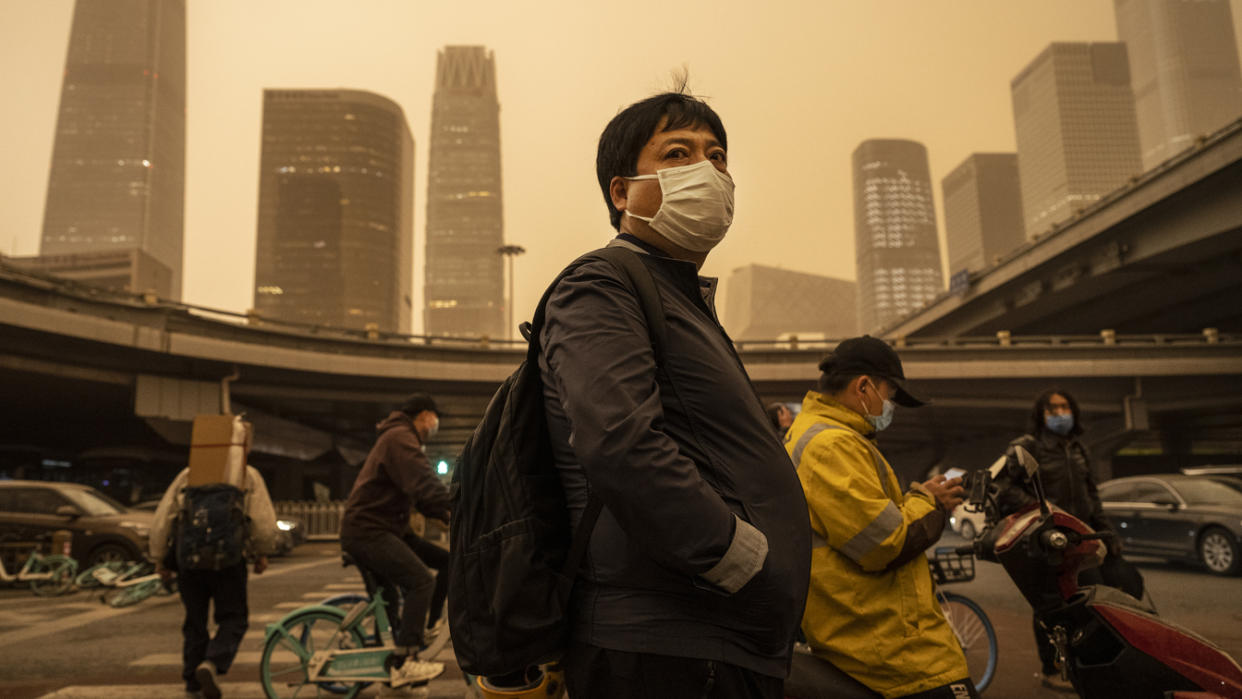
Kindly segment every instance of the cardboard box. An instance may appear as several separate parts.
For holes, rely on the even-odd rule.
[[[188,486],[194,486],[221,483],[244,487],[245,468],[253,436],[253,427],[239,416],[225,415],[198,415],[193,422],[189,463]]]

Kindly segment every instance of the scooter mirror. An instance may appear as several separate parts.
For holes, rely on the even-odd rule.
[[[1018,462],[1025,471],[1028,477],[1032,477],[1038,472],[1038,462],[1024,447],[1015,445],[1013,449]]]

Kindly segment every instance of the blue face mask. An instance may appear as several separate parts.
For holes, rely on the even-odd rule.
[[[880,416],[867,415],[866,418],[870,422],[877,432],[885,429],[891,425],[894,416],[895,406],[892,400],[884,399],[881,414]]]
[[[1059,435],[1064,436],[1068,435],[1074,427],[1074,418],[1071,412],[1070,414],[1054,415],[1045,415],[1045,426],[1052,432]]]
[[[895,409],[895,405],[891,400],[883,399],[881,410],[881,414],[877,416],[869,414],[869,409],[864,402],[864,409],[868,414],[864,415],[878,433],[891,425]]]

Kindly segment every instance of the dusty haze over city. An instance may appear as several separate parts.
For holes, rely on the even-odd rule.
[[[263,88],[348,88],[374,91],[401,104],[415,140],[415,332],[421,331],[427,148],[437,51],[446,45],[479,44],[495,52],[501,112],[506,240],[528,250],[516,263],[516,318],[528,317],[544,286],[565,263],[613,235],[593,172],[596,140],[603,126],[622,107],[671,85],[670,73],[686,67],[694,90],[720,113],[730,136],[730,170],[737,184],[737,212],[732,231],[709,258],[703,272],[727,279],[733,268],[752,263],[854,279],[851,152],[867,138],[908,138],[928,147],[944,258],[940,179],[972,152],[1014,151],[1010,79],[1053,41],[1116,41],[1113,0],[725,0],[709,3],[551,1],[263,0],[189,0],[184,301],[238,312],[252,307]],[[0,119],[0,194],[0,254],[37,255],[73,2],[69,0],[0,0],[0,53],[6,109]],[[1242,2],[1233,0],[1235,31],[1242,36]]]

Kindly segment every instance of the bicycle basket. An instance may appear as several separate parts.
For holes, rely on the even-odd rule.
[[[972,554],[964,554],[958,553],[951,547],[938,547],[935,551],[935,557],[933,561],[933,570],[938,583],[944,583],[963,582],[973,580],[975,576],[975,560]]]

